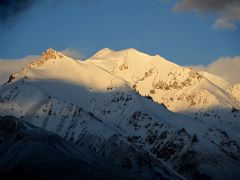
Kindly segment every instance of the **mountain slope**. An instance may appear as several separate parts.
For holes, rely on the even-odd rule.
[[[94,64],[131,83],[134,89],[144,96],[150,96],[155,102],[162,103],[170,110],[174,112],[179,112],[194,118],[199,118],[220,128],[225,127],[238,133],[240,129],[239,124],[237,130],[232,124],[236,124],[239,118],[235,118],[231,111],[234,109],[240,109],[240,99],[227,90],[231,85],[227,81],[220,77],[204,72],[198,72],[191,68],[182,67],[172,63],[159,56],[150,56],[133,49],[129,49],[121,51],[115,51],[107,49],[104,49],[86,61]],[[221,122],[224,121],[229,121],[223,125]]]
[[[228,88],[229,93],[231,93],[236,99],[240,99],[240,84],[236,84]]]
[[[240,158],[239,137],[223,129],[219,129],[200,120],[191,118],[175,113],[169,111],[161,105],[156,103],[151,100],[141,96],[132,88],[130,83],[97,66],[92,60],[81,62],[75,61],[49,48],[37,62],[30,65],[18,74],[12,76],[8,83],[0,88],[0,113],[4,115],[12,114],[26,121],[59,135],[67,140],[76,143],[80,148],[85,147],[89,151],[97,155],[112,159],[112,154],[118,164],[136,174],[143,172],[142,176],[146,178],[153,177],[157,178],[156,174],[169,165],[175,170],[190,179],[204,178],[221,179],[227,178],[232,179],[239,175],[239,160]],[[179,68],[175,64],[164,61],[162,63],[173,68]],[[139,157],[145,153],[145,158],[141,159],[135,157],[136,152],[140,153]],[[227,167],[221,162],[225,162],[229,165]],[[110,51],[106,49],[100,54]],[[155,161],[156,165],[148,165]],[[155,167],[161,167],[156,171],[154,171]],[[129,151],[132,147],[135,151]],[[175,174],[169,170],[170,174]]]
[[[77,179],[79,177],[94,179],[98,178],[95,175],[101,172],[96,167],[92,166],[91,161],[93,161],[89,156],[82,151],[78,151],[74,149],[74,145],[65,141],[59,137],[41,129],[37,128],[11,116],[0,117],[0,125],[1,141],[0,150],[1,154],[0,159],[0,177],[6,179],[22,178],[33,179],[50,179],[54,178],[69,179]],[[96,174],[92,174],[92,170],[96,172]],[[101,173],[104,175],[105,171]]]
[[[144,161],[148,166],[154,165],[155,170],[152,170],[145,165],[140,173],[129,172],[132,171],[123,167],[126,167],[118,163],[118,159],[110,149],[111,157],[117,160],[113,162],[104,157],[99,156],[88,151],[85,146],[78,147],[77,145],[70,143],[57,136],[38,128],[11,116],[6,116],[4,117],[0,117],[0,125],[1,141],[0,150],[1,154],[0,159],[0,177],[6,179],[24,178],[39,179],[77,179],[81,178],[96,179],[134,179],[139,178],[144,179],[144,174],[154,179],[164,178],[165,179],[181,179],[181,177],[170,171],[168,167],[161,166],[148,159]],[[143,161],[146,155],[137,152],[128,145],[123,143],[120,148],[117,143],[122,143],[115,138],[115,148],[118,152],[125,151],[125,153],[134,157],[136,162],[139,161]]]

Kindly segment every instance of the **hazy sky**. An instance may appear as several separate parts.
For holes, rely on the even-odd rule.
[[[118,50],[132,47],[144,52],[151,54],[158,54],[172,61],[182,65],[203,64],[209,64],[217,58],[225,56],[235,56],[240,55],[240,27],[239,23],[240,15],[240,5],[239,0],[201,0],[203,1],[192,0],[99,0],[24,0],[16,2],[16,0],[4,0],[0,2],[0,58],[4,59],[9,58],[20,58],[30,54],[35,55],[39,54],[47,48],[50,47],[60,50],[69,49],[73,51],[79,51],[83,58],[91,55],[102,48],[107,47]]]

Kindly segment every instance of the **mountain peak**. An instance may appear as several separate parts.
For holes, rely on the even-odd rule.
[[[115,51],[109,48],[104,48],[100,50],[95,54],[92,56],[100,56],[110,53],[114,52]]]
[[[56,50],[53,49],[53,48],[49,48],[41,54],[43,55],[41,56],[32,62],[28,64],[22,69],[20,73],[10,75],[8,82],[13,82],[11,81],[17,78],[17,77],[21,77],[26,76],[26,72],[30,69],[41,66],[47,62],[47,61],[52,60],[56,60],[54,59],[58,60],[64,58],[65,56],[61,53]]]
[[[45,60],[54,59],[62,58],[63,56],[63,54],[57,51],[52,48],[48,48],[45,52],[42,53],[42,55],[41,59]]]
[[[99,51],[94,55],[90,58],[87,60],[97,63],[100,67],[102,63],[109,67],[109,62],[111,62],[111,68],[110,72],[112,72],[114,65],[118,66],[122,66],[123,64],[132,66],[133,69],[140,68],[146,68],[146,66],[151,66],[151,64],[157,64],[162,68],[171,70],[173,68],[178,67],[178,65],[169,61],[162,57],[158,55],[150,55],[146,53],[144,53],[136,49],[132,48],[125,49],[118,51],[116,51],[106,48]]]
[[[140,53],[144,53],[136,49],[132,48],[129,48],[127,49],[122,50],[122,52],[131,52]]]
[[[116,51],[108,48],[103,48],[105,49],[102,49],[92,56],[90,59],[97,59],[101,58],[102,60],[102,58],[107,59],[113,57],[114,57],[115,60],[118,57],[125,57],[130,55],[131,57],[135,57],[137,60],[140,56],[141,57],[149,58],[151,56],[149,55],[144,53],[133,48],[130,48],[117,51],[116,49]]]

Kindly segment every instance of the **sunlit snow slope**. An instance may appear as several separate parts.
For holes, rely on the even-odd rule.
[[[191,68],[183,67],[175,64],[157,55],[155,56],[151,56],[140,52],[134,49],[129,49],[121,51],[115,51],[108,49],[103,49],[87,60],[87,61],[92,63],[131,83],[132,87],[142,95],[145,96],[151,96],[155,102],[162,103],[171,111],[185,114],[194,118],[201,119],[216,126],[236,131],[238,133],[240,129],[239,123],[240,117],[236,110],[240,109],[240,93],[239,88],[233,88],[229,90],[232,85],[228,83],[225,79],[209,73],[201,71],[197,71]]]

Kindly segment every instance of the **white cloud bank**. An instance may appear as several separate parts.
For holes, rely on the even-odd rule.
[[[232,22],[228,20],[224,19],[223,19],[219,18],[221,19],[217,19],[213,25],[212,27],[215,29],[219,29],[226,30],[224,29],[229,30],[235,30],[237,29],[236,25]]]
[[[207,66],[195,66],[196,69],[206,71],[208,72],[222,77],[229,81],[231,83],[235,84],[240,83],[240,56],[236,56],[234,57],[222,57],[218,59],[211,64]]]

